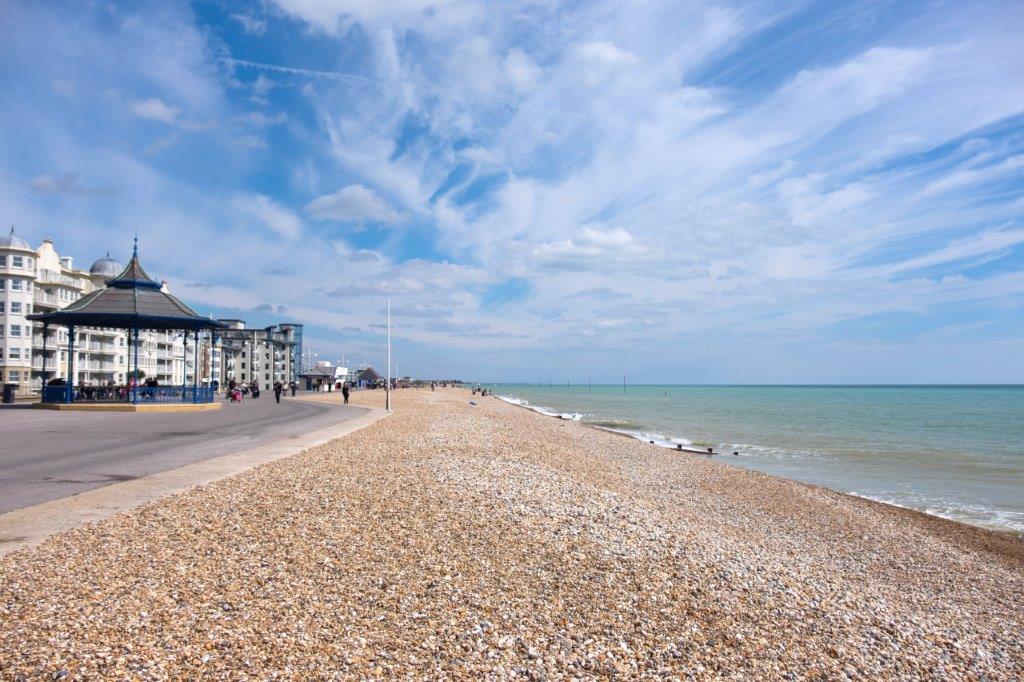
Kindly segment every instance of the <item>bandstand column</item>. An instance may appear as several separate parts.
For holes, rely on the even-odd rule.
[[[65,393],[65,403],[72,403],[74,396],[74,351],[76,331],[74,325],[68,325],[68,331],[69,337],[68,342],[67,385]]]
[[[134,373],[134,384],[132,394],[132,403],[136,405],[138,401],[139,363],[139,329],[137,326],[134,328],[135,346]]]
[[[185,402],[187,385],[187,364],[188,348],[189,330],[183,330],[183,345],[182,368],[182,382],[181,386],[182,390],[180,402]]]
[[[41,402],[45,402],[45,397],[47,382],[46,376],[47,372],[46,344],[48,332],[48,323],[44,322],[43,324],[42,359],[42,377],[41,398]]]
[[[199,330],[194,331],[194,355],[193,378],[193,403],[198,402],[198,377],[199,369],[198,365],[199,357]]]

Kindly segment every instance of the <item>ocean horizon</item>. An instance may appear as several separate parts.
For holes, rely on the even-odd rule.
[[[695,384],[567,384],[535,382],[481,384],[501,398],[551,416],[573,419],[666,447],[713,448],[716,460],[996,530],[1024,533],[1024,384]]]

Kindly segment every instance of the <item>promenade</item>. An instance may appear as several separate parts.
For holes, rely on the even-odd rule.
[[[272,679],[478,677],[590,678],[594,677],[1020,679],[1024,674],[1024,543],[1014,538],[659,448],[489,399],[454,390],[397,391],[395,414],[341,439],[64,534],[0,559],[0,677]],[[383,392],[359,392],[353,402],[379,406]]]
[[[4,450],[0,458],[0,513],[60,498],[253,447],[302,434],[359,415],[363,411],[340,406],[340,396],[333,404],[286,397],[277,405],[272,392],[256,400],[249,399],[243,404],[224,404],[220,410],[194,413],[57,412],[33,409],[27,405],[0,409],[0,439]]]

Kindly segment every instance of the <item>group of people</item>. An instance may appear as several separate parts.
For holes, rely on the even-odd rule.
[[[130,375],[126,384],[119,384],[111,380],[102,385],[80,382],[74,387],[75,401],[87,401],[108,402],[121,400],[127,401],[132,399],[133,391],[136,387],[135,377]],[[138,386],[138,396],[145,400],[154,398],[156,392],[152,390],[161,386],[159,380],[155,377],[150,377],[140,380]],[[47,382],[47,386],[67,386],[67,381],[63,378],[54,378]]]
[[[226,399],[236,402],[243,402],[246,397],[259,398],[261,391],[258,381],[254,380],[247,383],[243,382],[238,382],[233,378],[228,381],[228,386],[226,394]],[[288,384],[286,389],[285,383],[281,381],[275,381],[273,388],[276,402],[280,404],[281,396],[289,388],[294,398],[298,387],[297,382],[293,381]]]

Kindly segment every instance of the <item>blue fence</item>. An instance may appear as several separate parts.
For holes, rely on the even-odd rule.
[[[42,400],[45,403],[124,403],[157,404],[210,403],[216,398],[214,388],[207,386],[186,386],[177,386],[139,387],[135,389],[124,387],[92,387],[44,386]]]

